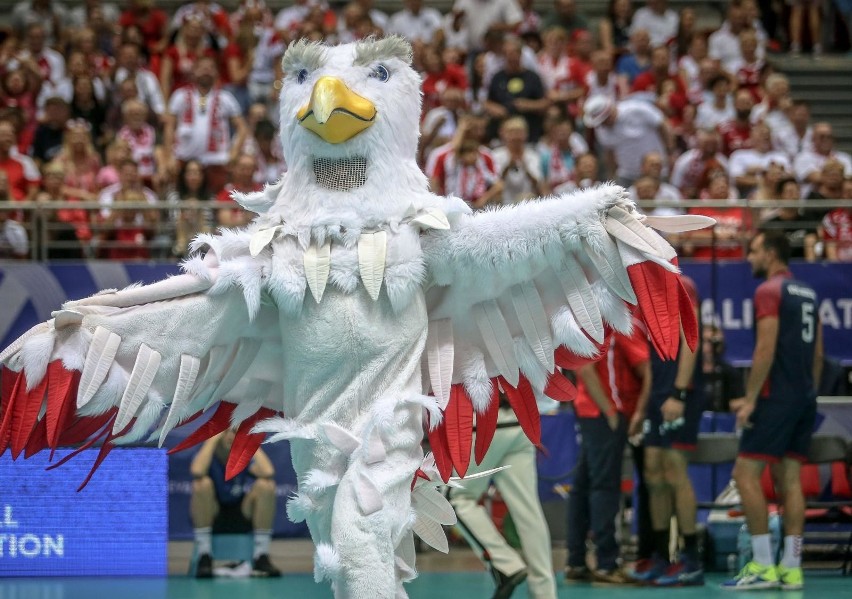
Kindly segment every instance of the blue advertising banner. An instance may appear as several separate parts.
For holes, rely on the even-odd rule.
[[[754,344],[753,299],[754,291],[762,281],[753,277],[750,265],[746,262],[721,261],[715,265],[704,262],[682,262],[681,269],[695,280],[702,302],[702,323],[718,322],[725,335],[726,359],[734,365],[745,365],[750,363]],[[852,364],[852,264],[794,262],[790,267],[794,277],[810,284],[817,293],[819,300],[819,315],[823,325],[825,354],[847,364]]]
[[[76,492],[98,454],[98,449],[87,450],[58,469],[47,471],[49,452],[43,452],[25,460],[12,461],[8,453],[0,459],[0,566],[0,577],[33,576],[165,576],[167,571],[168,514],[167,509],[168,462],[165,451],[151,448],[115,448],[84,490]],[[60,450],[54,457],[55,462],[71,450]]]

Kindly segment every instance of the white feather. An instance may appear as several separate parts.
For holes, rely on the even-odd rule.
[[[554,361],[554,348],[547,316],[540,295],[532,282],[513,286],[511,290],[512,301],[522,329],[527,340],[535,355],[548,372],[552,372],[555,368]]]
[[[51,313],[51,315],[54,319],[54,325],[56,329],[60,329],[71,326],[77,326],[81,324],[83,320],[83,315],[81,312],[73,310],[59,310]]]
[[[331,544],[324,543],[317,543],[314,559],[314,580],[318,583],[324,580],[336,581],[340,577],[343,567],[339,555]]]
[[[412,223],[417,225],[424,229],[429,229],[446,230],[450,229],[450,225],[445,214],[437,209],[431,208],[413,219]]]
[[[353,479],[355,497],[358,508],[360,512],[363,516],[368,516],[382,510],[383,502],[380,491],[370,477],[359,468],[355,471]]]
[[[272,241],[276,234],[282,227],[280,226],[257,230],[252,236],[249,243],[249,250],[252,257],[258,256],[263,249]]]
[[[128,384],[122,397],[118,414],[114,423],[112,431],[116,434],[123,430],[135,415],[149,390],[160,365],[162,356],[143,343],[140,346]]]
[[[384,230],[373,233],[362,233],[358,239],[358,252],[359,270],[362,282],[373,300],[377,300],[381,289],[384,273],[387,249],[387,234]]]
[[[195,383],[200,367],[200,361],[197,357],[185,354],[181,354],[180,365],[177,384],[176,388],[166,421],[160,432],[158,446],[161,448],[167,436],[184,415],[184,410],[189,398],[190,393]]]
[[[50,330],[28,338],[21,349],[21,356],[23,363],[23,368],[26,375],[26,390],[29,392],[41,382],[45,375],[48,364],[50,361],[53,350],[55,338],[55,333]]]
[[[445,409],[449,400],[453,374],[454,349],[453,330],[452,320],[448,318],[429,322],[426,344],[426,355],[432,389],[439,401],[440,409]]]
[[[446,535],[440,524],[433,520],[424,516],[417,515],[413,526],[413,530],[426,544],[443,553],[448,553],[449,549]]]
[[[491,401],[493,392],[491,380],[487,372],[484,355],[477,348],[473,347],[464,353],[461,369],[462,382],[470,398],[476,412],[481,414],[486,411]]]
[[[717,221],[710,217],[699,215],[675,215],[673,216],[644,216],[644,223],[655,229],[669,233],[678,233],[699,230],[713,225]]]
[[[418,516],[424,516],[440,524],[447,525],[452,525],[456,523],[457,519],[452,506],[442,493],[435,488],[429,485],[421,485],[416,488],[412,495],[412,504]]]
[[[537,355],[530,347],[526,339],[518,337],[514,339],[514,351],[521,371],[527,378],[536,391],[542,392],[547,383],[548,374],[554,370],[546,370],[539,360]]]
[[[328,279],[330,270],[331,248],[330,242],[318,247],[312,243],[304,253],[303,261],[307,283],[310,290],[316,302],[320,304]]]
[[[656,254],[657,250],[648,239],[648,229],[632,215],[619,206],[614,206],[607,211],[604,223],[605,228],[609,234],[618,239],[645,253]]]
[[[512,338],[505,320],[496,301],[488,300],[472,307],[473,315],[484,342],[487,351],[499,371],[513,386],[517,386],[519,378],[518,365],[514,355]]]
[[[301,485],[309,494],[315,495],[323,492],[330,488],[339,485],[340,477],[332,473],[317,469],[311,469],[306,473]]]
[[[614,292],[623,299],[633,304],[637,301],[616,244],[604,231],[593,240],[584,237],[583,244],[586,249],[587,255],[594,265],[596,269]],[[599,252],[595,246],[599,246]]]
[[[350,432],[333,422],[326,422],[319,425],[319,428],[324,438],[332,445],[347,456],[350,455],[360,447],[361,443],[359,439]]]
[[[588,357],[593,357],[597,356],[598,352],[596,345],[585,335],[577,322],[573,313],[568,307],[561,307],[551,318],[551,323],[557,343],[564,345],[577,355]]]
[[[571,256],[567,256],[560,262],[555,259],[550,260],[551,265],[564,292],[569,305],[576,318],[576,322],[599,344],[603,341],[604,332],[600,313],[588,281],[580,265]]]
[[[364,459],[365,463],[372,465],[383,461],[387,458],[387,454],[384,442],[379,432],[377,431],[370,435],[367,447],[366,455]]]
[[[291,522],[296,523],[304,522],[308,516],[316,511],[317,507],[311,497],[307,495],[295,493],[287,500],[286,506],[286,510],[288,518]]]
[[[79,410],[91,400],[106,378],[114,359],[121,341],[121,337],[100,326],[95,331],[87,354],[78,389],[77,406]]]

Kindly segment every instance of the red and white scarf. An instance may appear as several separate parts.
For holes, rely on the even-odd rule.
[[[155,130],[151,126],[145,123],[139,131],[133,131],[130,127],[126,126],[122,127],[118,134],[119,138],[127,142],[131,149],[133,159],[137,162],[140,176],[145,177],[151,177],[154,173]]]
[[[207,151],[214,154],[224,142],[225,134],[222,125],[219,121],[220,98],[221,92],[218,87],[210,90],[206,95],[209,99],[209,105],[206,109],[210,111],[208,143],[207,144]],[[183,122],[188,125],[194,125],[194,93],[198,90],[193,86],[186,88],[187,100],[187,107],[184,112],[183,117]],[[199,99],[204,96],[199,91]]]
[[[563,152],[555,145],[551,145],[548,160],[547,179],[549,184],[554,187],[567,182],[573,180],[574,176],[574,169],[569,167],[566,163]]]

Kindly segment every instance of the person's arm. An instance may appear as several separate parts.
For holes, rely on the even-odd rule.
[[[598,29],[598,37],[601,49],[607,52],[612,53],[614,50],[613,31],[612,24],[608,18],[603,18],[599,20]]]
[[[771,369],[774,359],[779,327],[779,321],[777,316],[765,316],[757,321],[756,330],[756,343],[753,356],[751,369],[748,376],[746,386],[746,393],[744,397],[731,401],[731,406],[737,413],[737,426],[742,427],[747,426],[751,415],[754,410],[759,394]]]
[[[201,448],[190,463],[190,473],[193,478],[201,478],[207,476],[211,464],[215,453],[216,447],[222,434],[222,432],[204,442]]]
[[[251,49],[244,61],[240,56],[232,55],[227,58],[226,68],[227,68],[229,80],[236,85],[245,85],[248,78],[253,68],[254,54],[254,49]]]
[[[814,358],[812,370],[814,390],[818,391],[820,387],[824,360],[823,334],[821,321],[817,318],[816,324],[814,352]]]
[[[175,161],[174,155],[175,133],[177,121],[176,115],[172,113],[171,108],[163,114],[163,118],[164,124],[162,149],[164,165],[173,179],[177,174],[177,167]]]
[[[597,372],[595,363],[590,363],[583,366],[576,371],[577,375],[583,383],[592,399],[606,419],[608,424],[612,430],[617,430],[619,423],[618,413],[605,392]]]
[[[235,133],[229,153],[229,163],[234,162],[239,155],[249,132],[244,119],[240,114],[235,116],[231,117],[230,121]]]
[[[682,391],[688,390],[692,383],[697,360],[696,353],[689,348],[682,330],[681,329],[680,342],[680,348],[678,356],[678,366],[673,388],[670,395],[660,407],[664,422],[673,422],[683,416],[685,406],[680,397]],[[697,319],[698,319],[698,307],[692,307]]]
[[[501,119],[509,116],[509,112],[507,108],[503,105],[499,103],[495,102],[491,100],[486,100],[483,105],[484,110],[488,113],[488,115],[494,118]]]
[[[616,165],[616,159],[613,150],[607,148],[604,151],[604,163],[606,178],[611,179],[615,179]]]
[[[539,99],[535,99],[519,98],[514,101],[514,106],[517,111],[523,113],[544,113],[550,105],[551,101],[546,96]],[[582,96],[582,88],[577,88],[581,91],[580,95]]]
[[[275,471],[274,466],[272,462],[262,449],[259,448],[253,457],[253,459],[249,468],[249,473],[257,479],[274,479]]]
[[[500,197],[502,194],[504,187],[503,181],[498,178],[483,195],[472,203],[474,208],[481,208]]]
[[[160,85],[163,97],[168,98],[171,93],[172,79],[174,66],[172,58],[167,53],[163,55],[160,70]]]
[[[628,433],[631,437],[641,432],[647,412],[647,407],[650,395],[652,380],[652,372],[650,360],[647,360],[634,366],[634,372],[641,381],[641,386],[637,401],[636,408],[629,424]]]

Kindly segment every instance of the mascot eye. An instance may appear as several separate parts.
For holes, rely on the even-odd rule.
[[[303,83],[305,82],[308,76],[308,70],[306,69],[302,69],[298,72],[297,77],[298,83],[302,84]]]
[[[374,78],[382,82],[387,82],[390,77],[390,72],[385,66],[380,64],[376,66],[370,74],[370,77]]]

